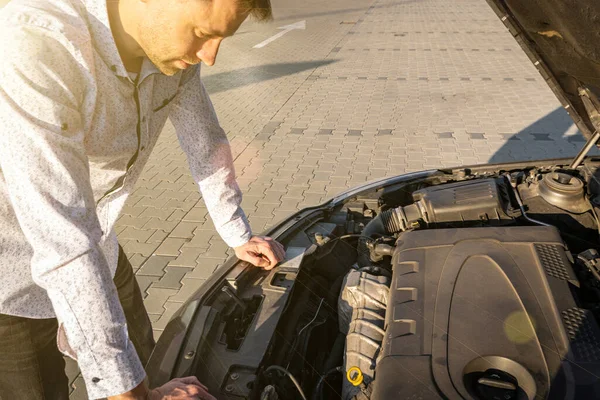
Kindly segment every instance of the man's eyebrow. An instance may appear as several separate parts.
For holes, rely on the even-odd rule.
[[[233,30],[227,30],[220,32],[216,33],[216,37],[217,36],[224,38],[233,36],[236,33],[237,29]]]
[[[210,38],[218,38],[216,37],[224,38],[233,36],[237,30],[232,32],[231,31],[215,32],[210,33],[203,29],[198,28],[197,31],[202,34],[202,36]]]

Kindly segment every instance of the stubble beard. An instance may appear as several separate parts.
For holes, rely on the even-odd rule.
[[[169,76],[175,75],[180,69],[173,65],[172,63],[175,59],[165,59],[164,55],[168,54],[168,50],[162,45],[157,33],[165,30],[162,26],[158,25],[153,27],[145,26],[146,29],[141,29],[140,32],[140,45],[148,58],[159,70],[162,74]]]

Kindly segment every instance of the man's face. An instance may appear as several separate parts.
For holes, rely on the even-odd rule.
[[[240,10],[237,4],[237,0],[144,0],[146,14],[141,16],[140,22],[137,34],[137,40],[142,49],[153,63],[163,74],[172,75],[192,64],[203,62],[210,66],[214,64],[221,41],[226,37],[234,34],[249,13]]]

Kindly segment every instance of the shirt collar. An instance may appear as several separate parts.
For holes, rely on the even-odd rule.
[[[91,34],[97,50],[103,60],[117,76],[128,78],[128,73],[122,61],[115,41],[110,28],[110,22],[107,9],[107,0],[82,0],[86,11],[86,15]],[[154,73],[160,73],[159,69],[145,56],[143,62],[138,81],[139,83],[147,76]]]

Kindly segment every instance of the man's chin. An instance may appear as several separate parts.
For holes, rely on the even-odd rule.
[[[172,65],[164,64],[159,64],[161,65],[157,65],[157,67],[161,73],[168,76],[172,76],[174,75],[182,69],[180,69]]]
[[[174,66],[173,61],[164,61],[158,62],[149,57],[150,60],[161,73],[168,76],[172,76],[174,75],[182,69],[178,68],[175,64]]]

